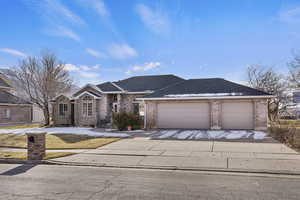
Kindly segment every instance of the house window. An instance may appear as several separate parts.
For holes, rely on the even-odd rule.
[[[118,98],[116,94],[114,94],[113,97],[113,102],[117,102],[118,100]]]
[[[10,119],[11,118],[11,114],[10,109],[5,109],[4,111],[4,115],[6,119]]]
[[[64,116],[65,116],[65,115],[68,110],[68,105],[66,104],[59,104],[59,115]]]
[[[83,101],[82,106],[83,116],[88,117],[93,115],[93,98],[89,96],[85,96],[82,100]]]
[[[118,104],[117,103],[113,103],[113,112],[118,112]]]

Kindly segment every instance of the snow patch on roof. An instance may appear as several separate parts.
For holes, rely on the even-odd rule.
[[[167,97],[207,97],[222,96],[241,96],[244,94],[242,93],[201,93],[199,94],[169,94],[164,96]]]

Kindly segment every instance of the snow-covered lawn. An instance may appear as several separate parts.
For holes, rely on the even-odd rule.
[[[0,134],[20,134],[20,135],[28,133],[26,132],[30,132],[39,131],[46,132],[49,134],[67,134],[86,135],[90,136],[107,137],[114,137],[121,138],[128,137],[131,135],[127,133],[129,132],[123,133],[115,132],[98,132],[92,131],[92,128],[74,127],[55,127],[51,128],[33,128],[13,129],[0,129]]]
[[[170,139],[189,140],[193,140],[214,139],[226,139],[231,140],[246,139],[261,140],[265,139],[270,138],[265,132],[261,131],[257,131],[235,130],[228,131],[218,130],[214,131],[210,130],[183,130],[185,131],[177,130],[163,130],[161,131],[160,131],[151,138],[156,139]]]
[[[168,139],[191,140],[219,139],[237,140],[235,139],[246,139],[261,140],[269,138],[265,132],[259,131],[234,130],[230,131],[216,130],[217,131],[209,130],[170,130],[148,131],[138,130],[132,131],[128,131],[120,132],[111,130],[109,131],[103,131],[91,130],[94,128],[72,127],[54,127],[52,128],[33,128],[11,129],[0,129],[0,134],[18,134],[22,135],[28,132],[37,131],[47,132],[49,134],[67,134],[84,135],[100,137],[112,137],[123,138],[133,136],[137,133],[146,137],[151,137],[154,139]]]

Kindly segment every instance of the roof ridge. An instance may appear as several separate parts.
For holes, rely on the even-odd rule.
[[[114,82],[110,82],[112,85],[116,87],[122,91],[125,91],[121,86],[117,85],[118,84]]]
[[[262,92],[264,92],[266,94],[271,95],[271,94],[259,89],[254,88],[249,86],[238,83],[224,79],[223,78],[224,81],[232,83],[240,86],[245,87],[250,89],[255,90]]]
[[[161,75],[143,75],[133,76],[123,79],[117,81],[113,81],[114,83],[127,80],[130,79],[140,77],[152,77],[167,76],[172,76],[183,79],[183,78],[180,77],[173,74],[163,74]]]
[[[173,84],[171,84],[163,88],[157,90],[153,93],[156,93],[165,89],[169,89],[167,88],[172,87],[179,84],[184,82],[188,80],[183,79],[183,80],[177,82]],[[152,93],[148,95],[154,94]],[[146,97],[149,95],[144,96]]]

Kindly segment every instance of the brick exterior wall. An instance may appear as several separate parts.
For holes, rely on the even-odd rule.
[[[133,112],[133,102],[134,102],[136,98],[144,96],[143,94],[123,94],[125,95],[121,95],[121,98],[120,111],[131,112]]]
[[[211,129],[216,130],[222,129],[221,128],[221,111],[222,111],[221,109],[222,105],[221,101],[220,101],[215,100],[210,102],[211,118],[210,123],[211,121]]]
[[[145,104],[145,123],[146,127],[145,128],[149,129],[158,128],[156,127],[157,111],[157,101],[146,101]]]
[[[11,105],[1,105],[0,108],[0,124],[17,123],[31,123],[32,121],[32,107],[31,105],[27,106]],[[10,111],[10,118],[6,118],[6,109],[9,109]]]
[[[255,129],[258,130],[267,130],[268,116],[268,105],[267,101],[261,100],[257,100],[254,102],[254,106],[255,120],[254,118],[255,125]]]
[[[265,99],[232,99],[230,100],[194,100],[179,100],[165,101],[161,100],[157,101],[150,101],[152,100],[145,101],[146,108],[145,111],[146,112],[145,117],[146,129],[153,129],[157,128],[156,124],[157,114],[157,105],[158,103],[175,102],[209,102],[210,104],[211,129],[218,130],[218,129],[222,129],[222,122],[221,118],[222,110],[222,103],[225,102],[245,102],[245,101],[249,102],[249,101],[253,103],[254,115],[254,129],[257,130],[267,130],[268,117],[267,114],[268,113],[267,106],[267,100]]]

